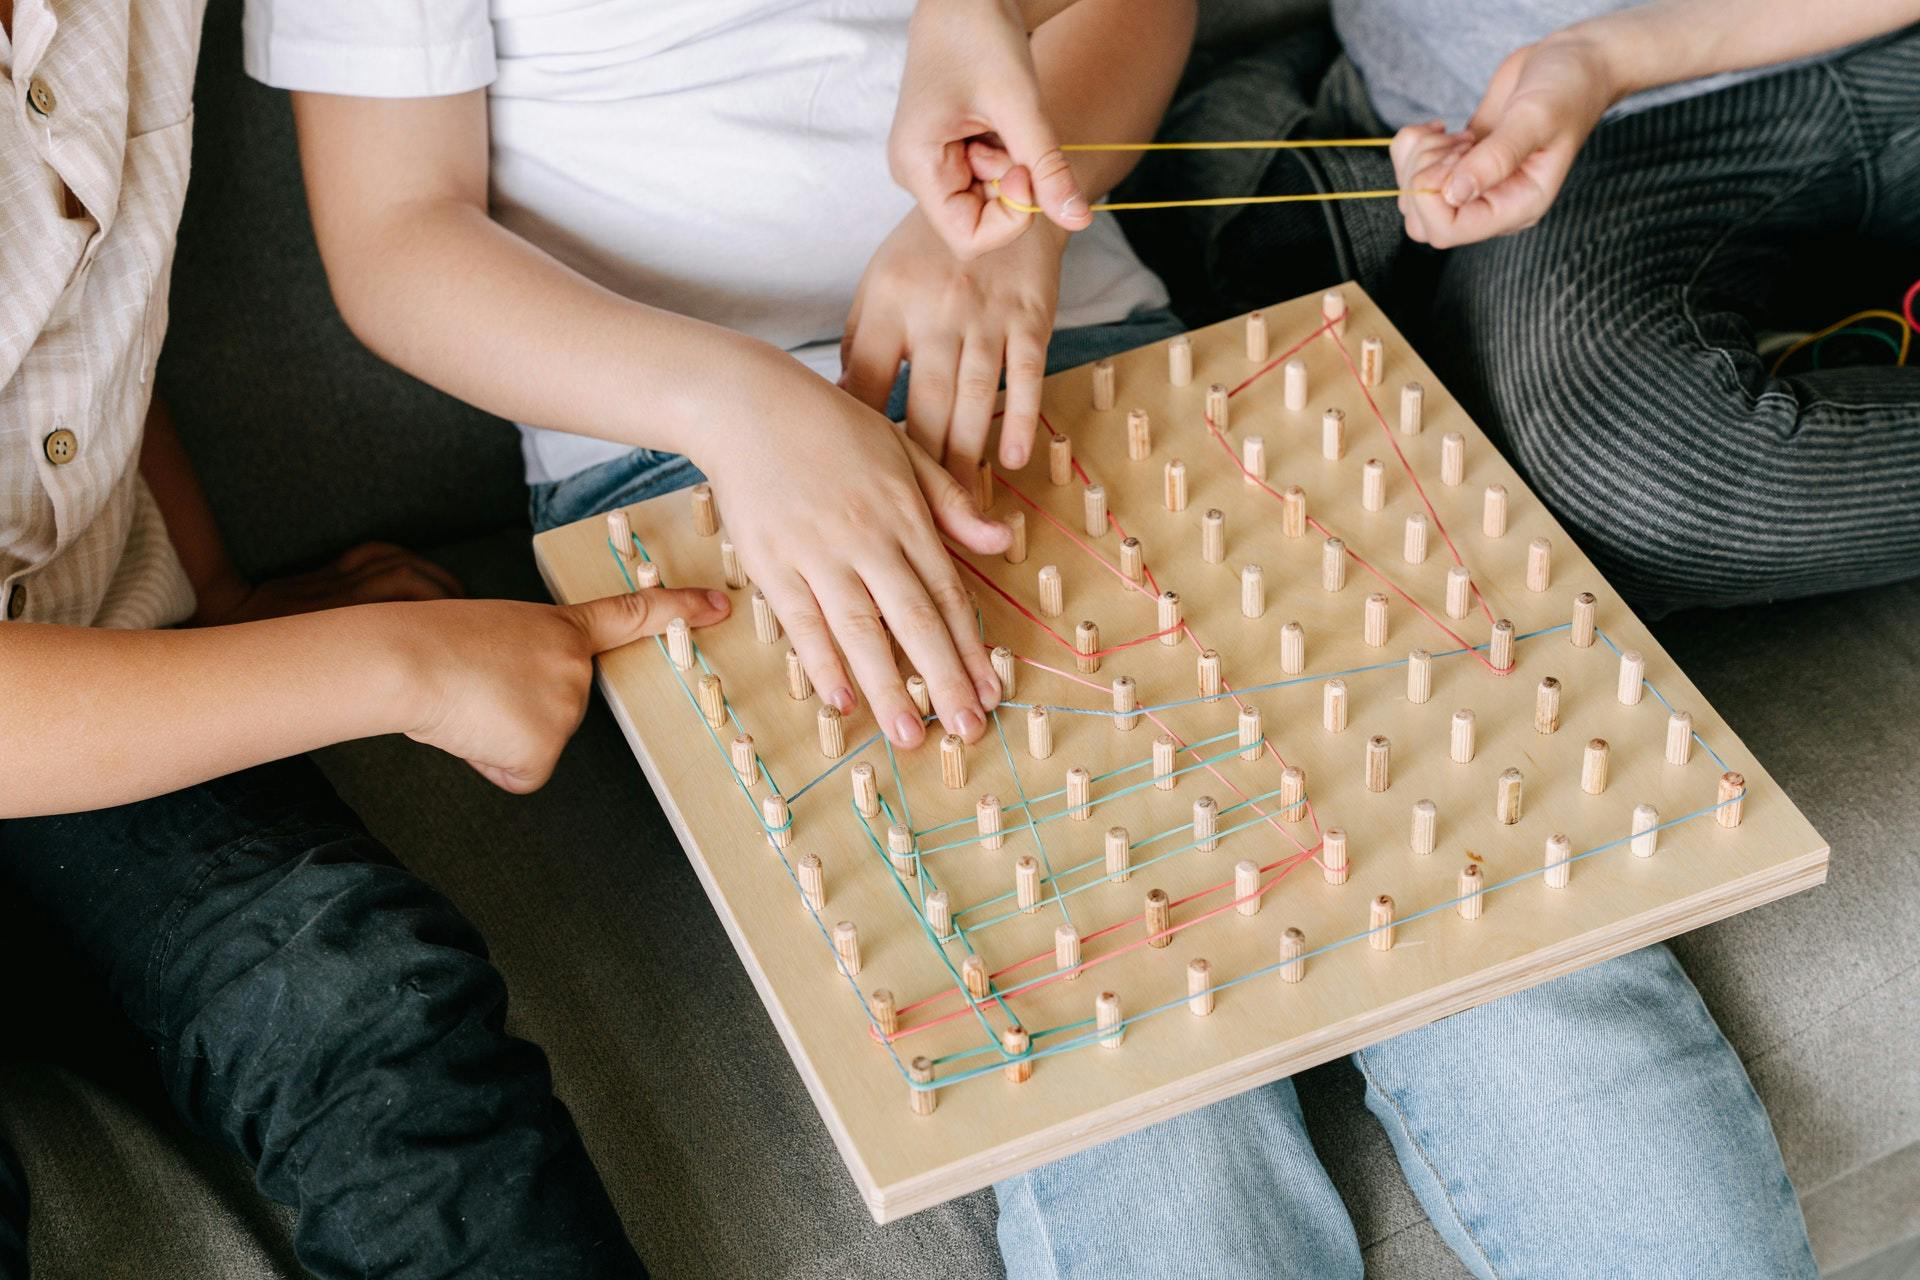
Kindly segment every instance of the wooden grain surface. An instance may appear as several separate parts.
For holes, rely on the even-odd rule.
[[[1311,513],[1393,585],[1350,560],[1343,591],[1322,590],[1320,534],[1283,535],[1277,498],[1248,483],[1204,425],[1208,384],[1238,385],[1252,373],[1239,319],[1193,334],[1193,382],[1170,387],[1164,343],[1118,357],[1114,409],[1090,409],[1090,367],[1048,378],[1045,406],[1162,585],[1180,592],[1185,618],[1235,690],[1290,681],[1243,697],[1262,711],[1269,753],[1192,767],[1235,746],[1233,737],[1183,754],[1175,787],[1112,794],[1146,778],[1153,723],[1122,732],[1107,717],[1052,713],[1052,757],[1029,758],[1024,710],[1006,708],[968,756],[968,785],[943,788],[937,740],[892,762],[863,707],[847,720],[848,757],[829,762],[818,749],[815,700],[793,702],[784,675],[785,642],[757,642],[744,591],[729,622],[697,634],[701,650],[785,794],[794,796],[791,846],[776,852],[749,800],[704,721],[660,645],[647,640],[602,658],[599,682],[876,1219],[886,1220],[1485,1001],[1823,881],[1826,844],[1359,289],[1349,284],[1345,350],[1357,366],[1364,336],[1385,339],[1380,425],[1331,336],[1307,340],[1308,407],[1286,411],[1278,367],[1232,398],[1228,437],[1263,436],[1271,487],[1302,486]],[[1032,609],[1040,566],[1058,564],[1066,587],[1061,636],[1089,618],[1110,646],[1156,630],[1156,607],[999,485],[995,513],[1027,512],[1028,559],[965,558]],[[1667,764],[1665,700],[1691,714],[1701,741],[1748,781],[1741,826],[1726,830],[1708,813],[1662,831],[1654,857],[1634,858],[1624,842],[1636,803],[1654,804],[1664,822],[1713,807],[1722,766],[1697,744],[1687,765]],[[695,536],[685,493],[631,507],[631,525],[670,583],[720,585],[720,538]],[[626,589],[601,520],[540,534],[536,557],[555,599],[574,602]],[[889,803],[918,829],[961,822],[921,840],[927,882],[896,877],[851,802],[850,765],[872,762]],[[1147,707],[1195,698],[1198,649],[1185,636],[1176,647],[1150,641],[1105,658],[1095,680],[1131,675]],[[1516,625],[1515,671],[1497,676],[1443,631],[1485,646],[1489,618],[1448,619],[1442,608],[1450,557],[1444,527],[1496,616]],[[985,957],[1001,992],[1052,972],[1054,928],[1067,918],[1082,932],[1086,972],[968,1010],[955,975],[969,949]],[[1074,657],[970,574],[989,642],[1070,672]],[[1107,709],[1109,695],[1021,664],[1014,702]],[[1044,447],[1013,485],[1080,534],[1082,488],[1049,484]],[[1166,728],[1192,743],[1236,730],[1233,699],[1164,710]],[[1405,517],[1425,508],[1389,443],[1390,429],[1438,516],[1423,564],[1402,560]],[[1266,310],[1275,358],[1321,324],[1318,295]],[[1310,806],[1295,822],[1241,803],[1278,790],[1283,761],[1305,768]],[[1058,792],[1073,765],[1100,775],[1087,821],[1063,816],[1063,797],[1035,800],[1028,829],[1020,799]],[[935,947],[914,903],[931,883],[947,891],[966,937]],[[890,989],[903,1010],[893,1055],[876,1040],[857,990]],[[1009,1013],[1033,1035],[1034,1072],[1016,1085],[997,1068]],[[939,1061],[937,1110],[913,1116],[902,1063],[923,1054]],[[1471,850],[1490,886],[1480,920],[1464,920],[1448,905]],[[970,842],[977,797],[990,791],[1004,805],[1008,839],[994,852]],[[817,920],[804,907],[788,866],[806,852],[825,863],[827,901]],[[1130,1021],[1120,1048],[1090,1043],[1096,995],[1115,991]],[[1618,702],[1615,647],[1642,652],[1651,691],[1634,707]],[[1329,885],[1312,857],[1326,827],[1348,832],[1351,878]],[[1050,899],[1031,915],[1012,909],[1017,859],[1039,859]],[[1144,894],[1158,887],[1173,898],[1171,945],[1142,946]],[[1129,829],[1136,869],[1124,883],[1104,880],[1103,835],[1114,824]],[[1601,639],[1579,649],[1564,626],[1576,591],[1596,594]],[[1194,799],[1214,796],[1224,835],[1213,852],[1188,848]],[[850,984],[824,930],[845,919],[858,924],[864,969]],[[1247,858],[1267,867],[1256,915],[1232,910],[1234,865]],[[1596,797],[1580,789],[1582,750],[1596,736],[1611,742],[1609,785]],[[1220,989],[1210,1016],[1187,1012],[1187,963],[1205,957]],[[1563,890],[1536,874],[1551,834],[1566,833],[1578,859]],[[1284,928],[1306,933],[1306,979],[1288,984],[1272,971]],[[1395,947],[1377,951],[1361,938],[1377,894],[1396,900]],[[1509,767],[1525,776],[1522,821],[1495,822],[1496,779]],[[1549,674],[1562,683],[1559,731],[1534,731],[1534,689]],[[1391,740],[1391,786],[1378,794],[1362,785],[1369,736]],[[1322,729],[1323,682],[1343,671],[1350,698],[1345,731]],[[1404,662],[1415,646],[1433,652],[1431,700],[1408,702]],[[1389,593],[1389,639],[1378,649],[1362,643],[1363,600]],[[1248,562],[1263,566],[1268,608],[1258,620],[1242,616],[1240,574]],[[1482,533],[1483,490],[1496,482],[1508,489],[1508,530],[1496,539]],[[1424,798],[1438,806],[1435,852],[1411,852],[1412,806]],[[1474,759],[1449,759],[1450,719],[1463,706],[1476,712]],[[1279,630],[1292,620],[1305,629],[1302,676],[1281,676]],[[1552,584],[1541,593],[1525,587],[1528,542],[1551,540]],[[1440,483],[1441,439],[1455,430],[1467,441],[1464,483]],[[1400,386],[1425,385],[1425,430],[1397,432]],[[1163,465],[1174,457],[1188,465],[1188,509],[1163,508]],[[1152,456],[1128,459],[1126,418],[1137,407],[1151,415]],[[1207,509],[1225,513],[1225,558],[1203,562],[1200,527]],[[1385,505],[1362,509],[1361,468],[1372,457],[1385,463]],[[1346,456],[1322,457],[1322,412],[1345,410]],[[1118,533],[1107,532],[1093,549],[1117,564]],[[1396,587],[1436,615],[1423,619]]]

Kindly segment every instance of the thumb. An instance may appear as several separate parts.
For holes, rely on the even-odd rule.
[[[1456,209],[1470,203],[1516,173],[1528,157],[1548,144],[1552,140],[1553,127],[1551,113],[1530,109],[1524,102],[1509,105],[1492,128],[1455,166],[1443,189],[1443,198]]]
[[[1068,231],[1082,230],[1092,222],[1092,213],[1050,123],[1036,101],[1029,100],[992,114],[994,128],[1014,166],[1026,169],[1031,181],[1035,202],[1052,222]]]
[[[693,588],[651,588],[561,607],[563,614],[581,631],[593,652],[600,653],[664,631],[672,618],[683,618],[693,627],[705,626],[722,620],[730,614],[730,600],[724,592]]]
[[[986,555],[1004,552],[1012,544],[1012,533],[1005,525],[982,515],[967,492],[949,472],[933,460],[918,444],[903,436],[902,442],[910,457],[917,481],[937,526],[976,553]]]

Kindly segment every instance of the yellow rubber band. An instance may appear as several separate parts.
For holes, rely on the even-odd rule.
[[[1349,138],[1335,139],[1240,140],[1132,143],[1083,143],[1062,145],[1063,152],[1133,152],[1258,149],[1279,150],[1327,148],[1386,147],[1392,144],[1391,138]],[[1144,201],[1101,202],[1090,205],[1090,211],[1133,211],[1163,209],[1392,198],[1409,194],[1439,194],[1433,189],[1394,189],[1358,191]],[[1017,212],[1036,214],[1045,212],[1040,206],[1016,201],[1001,193],[998,180],[988,182],[993,195],[1004,206]]]
[[[1774,361],[1769,370],[1770,375],[1776,375],[1790,357],[1815,342],[1865,319],[1881,319],[1893,321],[1900,332],[1901,339],[1896,365],[1905,366],[1913,334],[1902,315],[1887,309],[1871,309],[1858,312],[1806,336],[1784,350]]]

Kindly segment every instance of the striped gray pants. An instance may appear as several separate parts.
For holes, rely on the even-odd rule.
[[[1353,275],[1385,299],[1434,364],[1616,585],[1646,612],[1774,599],[1884,582],[1920,573],[1920,365],[1808,368],[1802,359],[1775,378],[1754,340],[1798,249],[1835,235],[1920,251],[1920,27],[1904,33],[1832,60],[1604,123],[1589,141],[1551,212],[1532,230],[1436,256],[1407,246],[1390,202],[1268,207],[1201,215],[1147,231],[1146,257],[1166,274],[1179,273],[1168,246],[1181,237],[1204,253],[1203,279],[1218,310],[1239,309]],[[1177,104],[1163,137],[1328,136],[1381,128],[1349,63],[1303,78],[1300,41],[1218,68]],[[1259,171],[1195,167],[1249,163],[1197,156],[1145,167],[1133,186],[1143,191],[1352,189],[1393,185],[1384,155],[1359,152],[1291,153],[1257,161]],[[1894,306],[1910,280],[1889,267],[1883,293]],[[1811,313],[1797,327],[1817,328],[1838,317]]]

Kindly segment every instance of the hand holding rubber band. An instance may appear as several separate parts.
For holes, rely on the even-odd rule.
[[[1092,203],[1091,211],[1133,211],[1190,207],[1208,207],[1391,198],[1412,194],[1439,195],[1437,188],[1393,189],[1140,201],[1109,201]],[[1213,150],[1280,150],[1363,147],[1383,148],[1391,145],[1391,138],[1243,140],[1189,142],[1064,144],[1061,149],[1068,152],[1129,152]],[[1006,208],[1029,214],[1043,213],[1040,206],[1011,199],[1002,193],[997,178],[987,183],[995,198]]]

